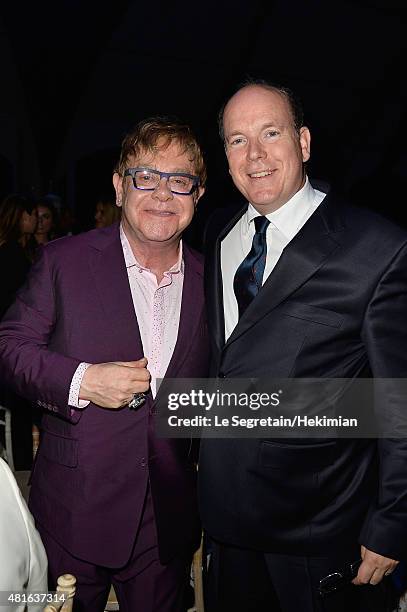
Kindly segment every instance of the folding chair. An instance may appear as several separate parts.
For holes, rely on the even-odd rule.
[[[75,593],[76,578],[70,574],[64,574],[58,578],[57,583],[57,592],[66,594],[66,598],[64,602],[57,602],[49,604],[45,607],[43,612],[72,612],[73,608],[73,600]]]
[[[194,605],[188,612],[204,612],[203,580],[203,538],[202,536],[200,547],[195,553],[193,557],[192,566],[192,572],[194,587],[194,596],[195,600]]]

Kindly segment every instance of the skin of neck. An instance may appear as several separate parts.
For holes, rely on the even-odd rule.
[[[36,242],[39,244],[46,244],[48,241],[47,234],[43,233],[36,233],[34,234]]]

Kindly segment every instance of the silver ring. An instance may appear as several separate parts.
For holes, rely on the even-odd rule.
[[[129,408],[131,409],[135,409],[143,405],[145,401],[146,397],[146,394],[142,392],[138,393],[134,393],[133,398],[128,404]]]

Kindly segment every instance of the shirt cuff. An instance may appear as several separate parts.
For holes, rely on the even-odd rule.
[[[81,362],[77,368],[72,378],[72,379],[69,391],[68,405],[75,408],[85,408],[91,402],[79,399],[79,395],[80,389],[82,383],[83,377],[86,371],[91,364],[85,362]]]

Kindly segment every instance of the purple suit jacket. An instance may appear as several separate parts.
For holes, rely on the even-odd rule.
[[[196,472],[189,440],[159,439],[155,437],[152,394],[142,408],[135,411],[102,409],[92,404],[82,410],[72,410],[67,404],[71,379],[79,363],[83,361],[93,363],[136,360],[142,357],[143,350],[129,285],[117,224],[108,228],[54,241],[44,248],[28,279],[0,326],[1,376],[22,395],[34,401],[40,401],[47,410],[43,418],[43,435],[33,471],[30,507],[37,521],[74,556],[93,563],[117,568],[127,562],[135,539],[149,479],[153,499],[161,561],[165,562],[179,552],[193,550],[199,543],[200,530],[196,499]],[[201,255],[184,246],[185,273],[178,338],[166,377],[203,377],[207,374],[208,346],[203,294],[203,265]]]

